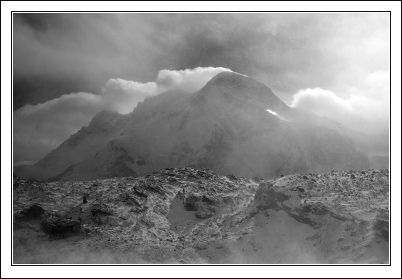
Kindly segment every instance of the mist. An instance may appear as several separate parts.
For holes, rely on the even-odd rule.
[[[388,134],[389,100],[389,17],[387,13],[303,14],[141,14],[126,13],[118,14],[20,14],[16,13],[13,20],[13,36],[14,84],[13,88],[14,120],[14,162],[18,164],[39,159],[89,122],[96,113],[104,109],[124,113],[132,111],[137,103],[149,97],[171,89],[195,92],[211,78],[222,70],[231,70],[254,78],[264,83],[289,105],[329,118],[351,129],[370,134]]]
[[[161,70],[154,81],[144,83],[121,79],[109,79],[98,94],[83,92],[65,94],[57,98],[35,105],[26,105],[14,112],[14,158],[15,166],[27,161],[32,163],[41,158],[81,128],[87,125],[95,114],[103,110],[126,114],[132,112],[138,103],[149,97],[171,90],[177,90],[192,93],[198,90],[208,82],[216,73],[232,70],[221,67],[201,67],[193,69],[176,70]]]
[[[279,13],[243,14],[137,14],[131,13],[113,14],[14,14],[14,109],[28,103],[35,104],[69,93],[83,91],[97,94],[110,77],[143,82],[153,80],[161,69],[181,69],[201,67],[224,67],[254,77],[270,86],[277,93],[287,100],[299,90],[317,87],[334,92],[344,97],[349,93],[344,90],[351,86],[359,86],[368,75],[378,71],[389,71],[389,15],[385,13],[347,13],[283,14]]]

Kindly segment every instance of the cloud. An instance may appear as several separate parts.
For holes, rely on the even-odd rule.
[[[379,133],[388,130],[389,118],[389,100],[390,96],[389,79],[389,73],[384,71],[380,71],[372,73],[365,77],[363,82],[364,86],[358,87],[347,87],[347,92],[342,94],[337,94],[329,90],[325,90],[320,88],[307,89],[301,90],[294,95],[291,104],[294,107],[312,112],[318,115],[332,119],[351,129],[369,133]],[[339,97],[343,95],[349,97]]]
[[[333,92],[328,90],[324,90],[320,88],[316,88],[312,89],[308,88],[300,91],[293,96],[293,100],[290,106],[294,107],[304,109],[315,113],[321,116],[329,117],[333,118],[341,112],[345,113],[351,113],[353,109],[352,105],[350,100],[343,99],[334,94]]]
[[[219,67],[198,67],[193,69],[175,70],[160,70],[155,81],[144,83],[119,79],[110,79],[102,89],[101,94],[105,109],[125,114],[131,112],[138,102],[142,101],[147,97],[156,95],[169,90],[176,90],[185,91],[191,93],[200,89],[213,77],[217,74],[224,71],[231,71],[230,69]]]
[[[222,67],[196,67],[198,68],[181,70],[177,71],[173,70],[160,70],[156,82],[161,88],[165,88],[169,89],[173,88],[178,89],[189,92],[194,92],[198,90],[204,86],[210,79],[219,73],[225,71],[231,71],[230,69]]]
[[[102,89],[101,94],[104,109],[118,112],[123,114],[128,113],[133,110],[137,103],[145,99],[146,97],[155,95],[160,93],[158,85],[154,82],[143,83],[132,81],[125,80],[121,79],[110,79]]]
[[[50,150],[58,145],[81,127],[88,124],[89,119],[101,109],[103,101],[101,97],[90,93],[81,92],[64,95],[56,99],[37,105],[27,105],[13,112],[13,152],[14,160],[17,164],[20,161],[34,161],[43,156]]]
[[[160,69],[180,69],[213,66],[221,66],[253,77],[265,83],[283,98],[289,100],[292,94],[303,88],[325,88],[339,94],[346,92],[345,83],[359,86],[358,82],[371,72],[389,69],[389,13],[283,13],[184,14],[164,13],[156,14],[114,13],[104,14],[20,14],[14,13],[14,104],[16,109],[28,103],[40,103],[68,93],[84,91],[100,94],[100,90],[110,77],[115,77],[142,82],[155,79]]]
[[[89,122],[96,113],[102,110],[108,110],[118,112],[123,114],[131,112],[139,102],[150,96],[156,95],[168,90],[181,90],[189,92],[194,92],[200,89],[212,77],[222,71],[230,71],[230,69],[209,67],[199,67],[194,69],[176,70],[161,70],[155,81],[144,83],[117,78],[109,79],[101,90],[99,95],[83,92],[66,94],[46,102],[35,105],[27,105],[15,111],[13,115],[14,133],[14,160],[17,164],[21,161],[34,161],[39,159]]]
[[[234,13],[218,14],[167,13],[151,14],[122,13],[95,14],[47,13],[43,14],[13,13],[13,103],[16,114],[28,103],[56,107],[52,102],[72,92],[89,92],[96,97],[91,101],[80,96],[70,97],[84,104],[94,103],[89,110],[89,115],[100,109],[109,109],[125,113],[130,111],[138,101],[170,88],[191,91],[203,84],[214,72],[209,70],[197,74],[196,68],[222,67],[250,76],[266,84],[286,102],[291,103],[295,92],[321,89],[332,93],[300,94],[298,106],[309,109],[349,124],[342,115],[349,115],[356,127],[369,130],[386,126],[389,109],[389,79],[389,13]],[[53,147],[74,128],[70,128],[48,137]],[[90,116],[77,110],[77,117],[82,114],[80,123],[88,123]],[[191,72],[159,69],[193,69]],[[72,103],[64,109],[72,111],[76,110]],[[63,110],[60,104],[55,113],[62,115]],[[21,119],[18,125],[24,126],[25,120]],[[40,128],[47,125],[32,123]],[[27,138],[31,136],[35,132],[28,132]],[[64,118],[54,115],[54,119]],[[59,102],[68,102],[62,98]]]

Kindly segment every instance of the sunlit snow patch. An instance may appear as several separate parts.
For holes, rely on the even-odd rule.
[[[287,121],[289,120],[287,120],[274,111],[270,110],[271,109],[266,109],[266,111],[275,116],[281,119],[282,120]]]

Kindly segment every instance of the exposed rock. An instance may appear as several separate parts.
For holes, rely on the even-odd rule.
[[[26,219],[40,219],[41,217],[44,213],[45,212],[41,206],[37,204],[34,204],[20,211],[19,214],[17,214],[18,217]]]
[[[53,212],[48,212],[43,219],[41,223],[42,229],[47,233],[53,236],[65,237],[72,234],[77,233],[80,231],[81,226],[80,222],[76,220],[72,220]]]
[[[62,182],[40,183],[14,177],[14,261],[20,263],[31,263],[26,255],[34,255],[35,262],[46,263],[63,263],[76,259],[75,263],[84,263],[90,260],[96,263],[304,263],[388,263],[388,194],[388,171],[371,170],[317,174],[291,175],[272,180],[253,180],[240,177],[221,176],[205,169],[171,168],[142,177],[130,177],[81,182]],[[90,258],[78,258],[54,252],[55,249],[67,250],[74,255],[92,253]],[[88,203],[83,203],[83,196],[89,193]],[[98,258],[99,253],[107,253],[107,258]],[[350,179],[352,173],[356,179]],[[41,224],[42,231],[36,225]]]

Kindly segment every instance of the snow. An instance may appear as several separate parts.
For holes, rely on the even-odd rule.
[[[282,120],[287,121],[289,120],[287,120],[274,111],[269,109],[266,109],[266,111]]]

